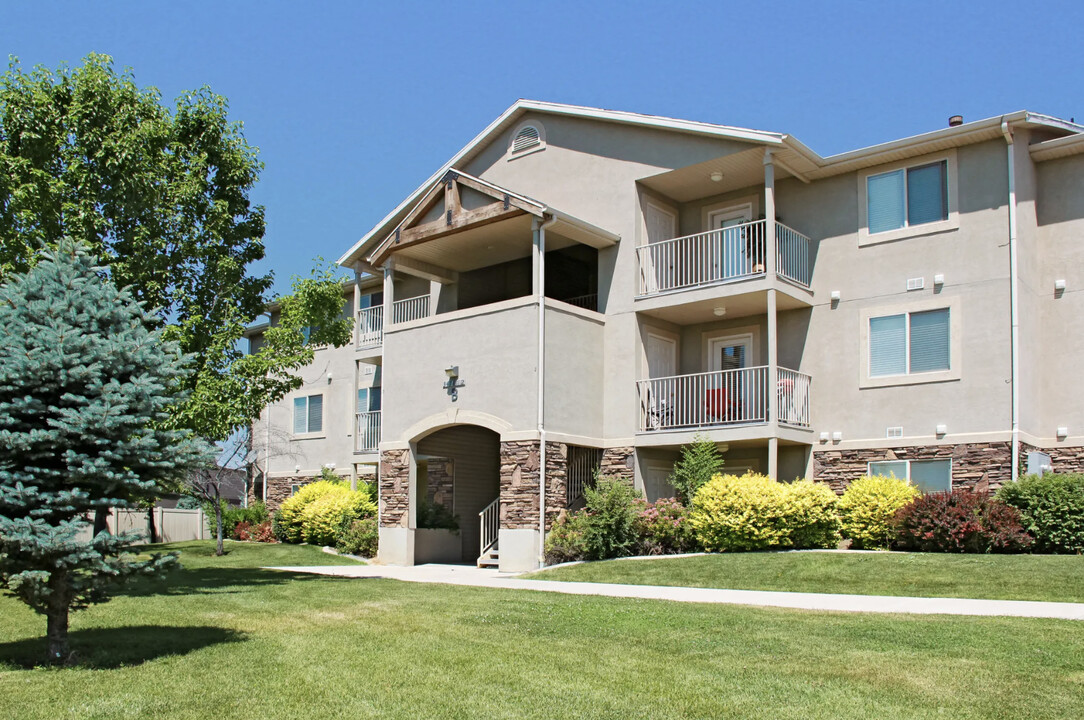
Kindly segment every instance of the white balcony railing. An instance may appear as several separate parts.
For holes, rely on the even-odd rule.
[[[777,250],[776,271],[778,276],[808,288],[811,280],[810,267],[810,239],[790,227],[776,222],[776,246]]]
[[[656,431],[765,423],[770,420],[770,396],[768,390],[768,366],[760,366],[733,370],[708,372],[644,380],[637,382],[641,411],[640,431]],[[777,393],[780,424],[809,427],[809,397],[811,378],[805,374],[780,368]]]
[[[806,428],[810,427],[810,396],[811,376],[785,368],[778,368],[778,388],[777,392],[780,424]]]
[[[382,344],[383,330],[383,306],[376,306],[359,310],[357,315],[356,326],[357,348],[376,346]]]
[[[428,317],[430,313],[430,295],[424,295],[416,297],[395,301],[392,304],[392,323],[397,324]]]
[[[500,520],[500,501],[498,497],[488,505],[479,513],[480,529],[480,548],[479,557],[483,556],[497,543],[498,539]]]
[[[651,244],[636,248],[640,272],[639,295],[651,295],[674,290],[705,286],[717,283],[761,277],[765,274],[766,221],[759,220]],[[809,238],[780,223],[776,223],[776,243],[777,275],[807,287],[810,280]]]
[[[381,411],[356,412],[355,435],[355,452],[361,452],[376,451],[379,446],[381,431]]]

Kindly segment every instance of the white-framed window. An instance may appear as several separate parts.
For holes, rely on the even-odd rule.
[[[378,386],[368,388],[359,388],[357,391],[357,399],[356,412],[360,413],[369,412],[373,412],[381,410],[381,390]]]
[[[867,206],[868,230],[871,235],[892,230],[935,222],[948,220],[948,176],[947,159],[930,163],[897,169],[867,177]]]
[[[301,489],[302,485],[298,484],[292,484],[291,487],[291,496],[292,496],[296,495],[299,491]]]
[[[871,378],[945,371],[951,370],[951,320],[949,307],[937,309],[869,317],[868,338],[868,373]]]
[[[957,229],[959,225],[957,194],[957,171],[956,152],[952,150],[943,153],[906,160],[858,173],[859,207],[859,245],[878,243]]]
[[[901,460],[868,462],[868,474],[892,477],[907,481],[918,488],[922,493],[945,492],[952,490],[952,459],[932,459],[930,460]]]
[[[520,124],[512,134],[508,149],[509,159],[515,158],[542,150],[546,144],[546,136],[544,127],[536,121],[531,121]]]
[[[359,296],[359,309],[367,309],[367,308],[383,306],[383,291],[379,291],[373,293],[363,294]]]
[[[293,431],[295,435],[319,433],[323,431],[323,397],[321,394],[294,397],[294,414]]]

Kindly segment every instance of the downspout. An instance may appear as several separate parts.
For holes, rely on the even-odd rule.
[[[538,284],[538,348],[537,425],[539,436],[539,531],[538,562],[539,568],[544,565],[546,493],[546,443],[544,409],[545,383],[545,229],[556,222],[556,216],[548,219],[535,218],[532,225],[537,263],[536,276]]]
[[[1001,124],[1001,130],[1007,144],[1008,201],[1010,287],[1011,345],[1011,481],[1016,482],[1019,476],[1019,338],[1017,230],[1014,148],[1012,130],[1004,119]]]
[[[270,442],[271,406],[269,405],[266,410],[267,414],[267,421],[265,425],[265,445],[264,468],[264,473],[262,491],[262,500],[266,506],[268,488],[269,474],[270,448]]]

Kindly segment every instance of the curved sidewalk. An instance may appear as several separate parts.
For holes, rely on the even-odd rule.
[[[431,564],[411,567],[367,565],[298,567],[273,567],[269,569],[343,577],[392,579],[409,582],[432,583],[491,588],[541,591],[567,594],[714,604],[728,604],[826,611],[984,616],[997,616],[1084,620],[1084,603],[1070,603],[952,598],[935,598],[716,589],[533,580],[468,566]]]

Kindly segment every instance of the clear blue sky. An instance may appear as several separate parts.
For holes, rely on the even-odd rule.
[[[971,120],[1023,109],[1084,120],[1084,2],[1072,2],[744,3],[720,2],[380,2],[60,2],[7,0],[0,13],[0,51],[18,56],[24,65],[75,63],[92,50],[112,55],[119,66],[132,66],[138,84],[158,86],[167,102],[184,90],[206,84],[230,100],[232,118],[244,121],[248,142],[260,147],[266,167],[254,196],[268,210],[267,267],[275,269],[278,290],[287,290],[290,274],[307,272],[315,255],[333,260],[518,97],[648,113],[791,133],[823,156],[942,127],[953,113]]]

